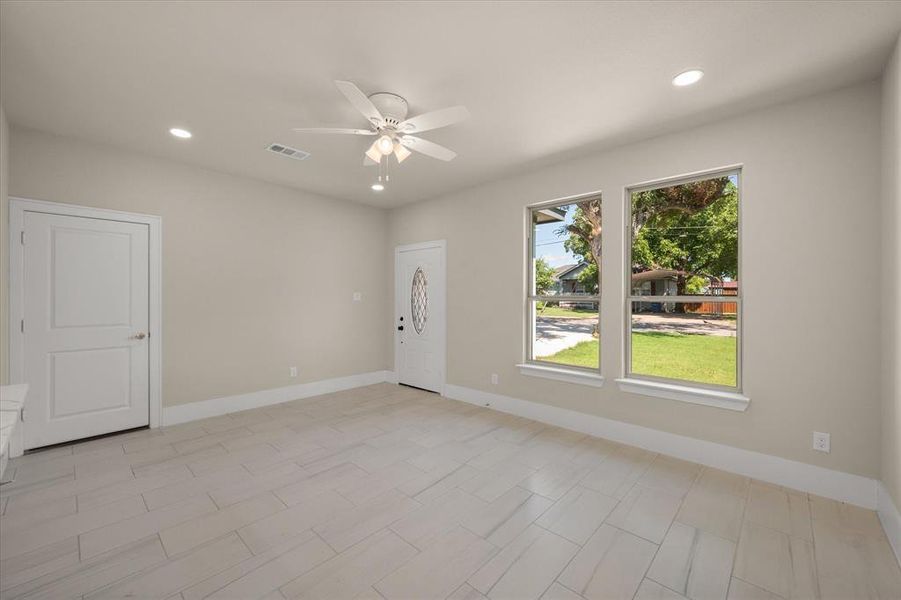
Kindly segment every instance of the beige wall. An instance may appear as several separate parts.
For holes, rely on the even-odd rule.
[[[880,88],[873,82],[546,168],[391,212],[390,246],[434,239],[448,240],[448,382],[553,405],[871,477],[879,476],[879,322],[873,294],[879,289],[878,226],[880,203]],[[613,379],[623,373],[621,349],[623,338],[624,187],[634,183],[738,163],[744,164],[742,206],[744,322],[744,391],[752,398],[748,412],[742,413],[619,392]],[[600,389],[520,376],[514,366],[523,359],[524,208],[527,204],[602,189],[605,227],[603,244],[602,371],[608,382]],[[832,434],[832,454],[817,453],[810,448],[813,430]],[[500,374],[500,385],[489,385],[490,373]]]
[[[901,150],[901,37],[886,70],[883,82],[883,162],[884,208],[882,217],[883,245],[881,255],[883,259],[882,280],[884,284],[883,295],[882,349],[883,369],[882,460],[881,464],[882,478],[896,505],[901,507],[901,232]]]
[[[386,246],[386,212],[317,196],[282,187],[133,154],[126,151],[12,127],[9,195],[159,215],[163,217],[163,405],[172,405],[385,369],[383,321],[390,291],[389,272],[380,250]],[[289,366],[299,366],[300,377],[289,378]],[[363,292],[362,303],[352,303],[353,291]]]
[[[9,128],[5,113],[0,105],[0,385],[8,383],[8,326],[8,254],[7,250],[8,214]]]
[[[164,218],[164,403],[171,405],[391,367],[392,358],[390,301],[394,245],[434,239],[448,240],[448,382],[536,401],[885,480],[899,499],[897,352],[901,335],[896,314],[899,274],[897,134],[898,56],[885,86],[862,85],[546,168],[387,213],[293,190],[74,140],[13,128],[10,144],[9,195],[156,214]],[[743,164],[744,391],[753,399],[748,412],[741,413],[622,393],[612,380],[622,373],[622,280],[623,245],[624,187],[633,183],[736,163]],[[524,377],[513,367],[523,357],[523,210],[527,204],[599,189],[604,191],[604,280],[602,368],[608,383],[602,390]],[[887,148],[884,186],[880,181],[880,93],[886,100],[886,121],[896,127],[884,139]],[[863,294],[878,289],[886,281],[886,329]],[[831,455],[810,450],[812,430],[832,433]],[[364,303],[351,303],[352,291],[363,291]],[[299,379],[287,377],[291,365],[301,368]],[[489,385],[490,373],[500,374],[500,385]],[[879,219],[885,246],[880,253]],[[887,388],[880,406],[880,384]],[[878,255],[893,257],[880,265]]]

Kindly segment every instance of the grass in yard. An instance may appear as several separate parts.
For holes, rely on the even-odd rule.
[[[538,307],[537,316],[542,317],[569,317],[588,318],[597,317],[598,313],[598,309],[576,308],[562,308],[558,306],[546,306],[543,309]]]
[[[599,364],[599,341],[596,339],[581,342],[571,347],[560,351],[555,354],[544,357],[536,357],[540,360],[574,366],[593,368],[597,368]]]
[[[636,332],[632,334],[632,369],[634,373],[660,377],[728,386],[736,385],[736,338],[732,337],[651,332]],[[541,360],[580,367],[597,368],[599,356],[599,345],[597,339],[580,343]]]

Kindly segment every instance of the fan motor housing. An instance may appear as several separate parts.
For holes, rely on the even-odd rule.
[[[383,92],[379,92],[369,95],[368,97],[384,117],[388,125],[395,127],[407,118],[408,110],[408,103],[404,98],[394,93]]]

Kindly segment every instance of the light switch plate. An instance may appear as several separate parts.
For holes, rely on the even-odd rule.
[[[360,292],[354,292],[353,295],[353,301],[356,302],[361,302],[362,298],[362,293]]]

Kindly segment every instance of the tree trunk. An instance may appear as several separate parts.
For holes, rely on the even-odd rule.
[[[677,276],[677,295],[684,295],[686,290],[687,280],[686,276],[684,272],[680,272]],[[674,303],[674,313],[681,314],[685,314],[685,303]]]

